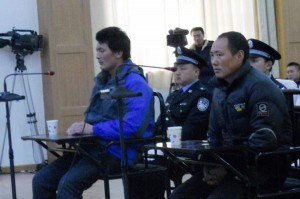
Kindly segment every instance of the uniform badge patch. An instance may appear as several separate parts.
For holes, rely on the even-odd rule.
[[[265,117],[269,116],[269,110],[268,103],[264,102],[260,102],[262,103],[258,103],[257,106],[257,116],[260,116]]]
[[[210,103],[208,99],[206,98],[201,97],[198,101],[197,106],[198,110],[204,112],[202,111],[206,111],[208,108]]]
[[[237,112],[241,112],[245,110],[246,106],[245,103],[238,103],[240,104],[236,104],[235,103],[234,108]]]

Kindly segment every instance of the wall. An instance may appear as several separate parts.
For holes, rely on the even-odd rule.
[[[281,71],[281,77],[286,77],[286,65],[290,62],[300,62],[300,57],[299,59],[300,51],[300,37],[299,33],[300,29],[299,25],[300,19],[298,16],[298,14],[300,7],[300,1],[296,0],[275,0],[276,10],[276,14],[277,32],[278,36],[279,50],[283,58],[280,61]]]
[[[20,136],[30,135],[31,133],[30,127],[27,123],[26,113],[29,113],[27,109],[27,103],[31,100],[22,100],[24,101],[13,102],[11,108],[11,119],[12,143],[14,154],[14,162],[16,166],[40,163],[42,160],[39,149],[36,145],[28,141],[22,141]],[[13,26],[16,29],[30,29],[38,32],[39,28],[38,26],[37,7],[36,0],[1,0],[0,3],[1,10],[0,15],[1,20],[0,27],[0,33],[5,33],[12,30]],[[45,133],[44,105],[43,100],[42,77],[38,75],[28,76],[28,80],[31,90],[32,100],[37,118],[37,127],[39,133]],[[3,83],[5,76],[15,72],[16,60],[15,55],[9,46],[0,49],[0,92],[3,92]],[[0,167],[9,167],[8,145],[6,129],[6,118],[5,103],[1,102],[0,107]],[[41,63],[40,52],[35,52],[31,55],[25,56],[25,66],[27,66],[27,72],[42,72]],[[27,85],[26,77],[24,83],[21,78],[8,77],[7,82],[8,90],[21,95],[25,95],[23,85]],[[1,37],[3,39],[10,39],[10,37],[5,38]],[[13,83],[15,82],[14,90],[13,87]],[[28,92],[26,96],[30,96]]]

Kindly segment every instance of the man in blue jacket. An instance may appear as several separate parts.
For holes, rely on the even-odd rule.
[[[103,90],[111,90],[112,92],[120,85],[131,91],[137,92],[141,92],[142,95],[138,97],[125,98],[122,100],[123,106],[123,125],[125,138],[136,137],[148,137],[152,136],[152,130],[154,123],[153,95],[152,90],[148,85],[140,69],[130,60],[130,40],[124,31],[116,27],[109,27],[101,30],[96,34],[97,46],[97,58],[100,65],[101,71],[95,78],[95,85],[92,92],[90,105],[86,111],[86,117],[85,122],[77,122],[71,125],[66,132],[69,136],[77,133],[92,134],[100,138],[101,142],[96,141],[91,145],[85,146],[85,149],[92,155],[101,162],[102,167],[98,166],[86,156],[78,155],[66,154],[45,167],[36,174],[33,179],[33,198],[37,199],[44,198],[42,199],[52,198],[65,199],[69,198],[76,199],[82,198],[83,191],[87,189],[105,172],[105,168],[110,168],[110,172],[120,172],[120,166],[121,150],[119,145],[112,146],[106,151],[101,143],[106,141],[119,140],[120,134],[117,106],[117,102],[108,95],[102,95],[98,94]],[[134,147],[128,147],[127,152],[129,165],[133,165],[137,157],[137,149]]]

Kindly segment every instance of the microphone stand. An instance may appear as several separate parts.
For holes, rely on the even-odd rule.
[[[7,126],[8,134],[9,150],[10,168],[11,182],[13,199],[16,199],[16,192],[15,179],[14,160],[14,155],[13,151],[11,134],[10,115],[9,104],[8,102],[12,101],[16,101],[25,99],[25,96],[21,96],[16,94],[7,92],[7,88],[5,80],[7,79],[4,79],[4,92],[0,94],[0,102],[5,102],[6,112]]]
[[[121,161],[122,181],[123,181],[124,195],[125,199],[130,199],[129,190],[129,182],[127,172],[128,167],[127,162],[127,156],[125,143],[125,139],[123,125],[123,107],[122,100],[123,98],[141,96],[141,92],[136,92],[128,90],[126,87],[119,85],[117,75],[116,73],[116,88],[110,92],[111,97],[117,101],[117,105],[119,120],[120,135],[121,149],[122,154]]]

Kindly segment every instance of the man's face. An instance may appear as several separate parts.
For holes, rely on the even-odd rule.
[[[200,69],[195,66],[196,65],[190,64],[175,64],[175,67],[177,67],[177,69],[174,74],[175,76],[175,83],[179,84],[180,86],[184,86],[198,79],[200,73]]]
[[[272,67],[272,63],[271,61],[267,61],[262,57],[251,57],[250,58],[249,57],[250,63],[253,67],[267,75],[270,73]]]
[[[204,40],[204,34],[200,31],[193,31],[191,34],[193,38],[194,42],[195,45],[197,46],[201,46],[203,44]]]
[[[233,55],[228,47],[228,39],[226,38],[218,38],[213,44],[211,50],[211,61],[213,68],[215,74],[217,78],[226,80],[241,67],[244,57],[244,51],[241,50],[237,52],[237,53]]]
[[[293,66],[288,66],[287,69],[287,78],[289,79],[297,82],[300,81],[300,71],[298,71],[296,67],[292,65]]]
[[[123,61],[121,57],[122,53],[115,53],[111,51],[111,50],[106,43],[98,43],[96,49],[97,52],[96,57],[98,60],[101,69],[107,71],[111,73],[115,70],[115,68],[119,66],[122,62]]]

